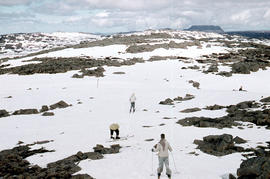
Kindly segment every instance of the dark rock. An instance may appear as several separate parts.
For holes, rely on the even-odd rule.
[[[125,72],[113,72],[113,74],[125,74]]]
[[[214,155],[217,156],[222,156],[230,154],[235,152],[244,151],[244,148],[234,146],[234,143],[232,135],[226,134],[222,134],[224,135],[211,135],[204,137],[203,136],[203,140],[194,140],[194,143],[198,145],[198,149],[208,154]]]
[[[270,102],[270,96],[265,98],[264,98],[259,101],[261,102]]]
[[[44,116],[54,116],[54,113],[52,112],[45,112],[41,115]]]
[[[1,109],[3,110],[0,110],[0,118],[3,117],[5,117],[9,116],[9,113],[5,110]]]
[[[234,175],[230,174],[229,175],[229,179],[237,179]]]
[[[220,128],[218,129],[225,128],[230,128],[233,126],[241,125],[239,123],[235,122],[231,119],[226,117],[216,118],[198,117],[189,117],[178,121],[177,123],[183,126],[188,126],[203,127],[207,127]]]
[[[186,113],[190,113],[200,111],[202,110],[199,108],[188,108],[190,109],[186,109],[179,112]]]
[[[189,83],[191,83],[193,86],[194,87],[198,89],[199,89],[200,83],[192,80],[190,80]]]
[[[101,154],[110,154],[119,153],[120,147],[121,149],[120,145],[116,144],[117,145],[112,145],[111,148],[106,148],[102,145],[97,144],[96,147],[92,148],[95,150],[93,151]]]
[[[149,142],[155,140],[153,139],[145,139],[145,141]]]
[[[218,65],[217,64],[213,64],[208,68],[209,69],[203,72],[205,73],[209,73],[218,72]]]
[[[169,98],[168,98],[165,100],[160,102],[159,104],[166,105],[174,105],[173,100]]]
[[[69,105],[65,102],[63,101],[59,101],[59,102],[52,105],[50,105],[50,109],[52,110],[58,108],[65,108],[71,106]]]
[[[219,110],[227,107],[223,106],[221,106],[216,104],[212,106],[207,106],[207,107],[203,109],[207,110]]]
[[[70,178],[73,179],[95,179],[87,174],[77,174],[79,175],[74,175]]]
[[[232,140],[237,144],[242,144],[247,142],[247,141],[237,136]]]
[[[22,109],[18,110],[17,109],[14,113],[13,111],[13,115],[23,115],[34,114],[38,114],[39,113],[37,109]]]
[[[241,163],[240,167],[237,171],[237,174],[239,179],[252,178],[256,179],[265,178],[269,178],[270,170],[270,158],[268,157],[255,157],[246,160]]]
[[[228,77],[231,77],[232,76],[232,72],[220,71],[222,72],[217,73],[217,75]]]
[[[49,110],[49,107],[47,105],[43,105],[41,109],[40,108],[40,113],[45,112]]]

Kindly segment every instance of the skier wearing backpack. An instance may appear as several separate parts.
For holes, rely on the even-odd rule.
[[[129,100],[131,104],[130,109],[130,114],[131,112],[132,110],[134,114],[135,110],[135,104],[136,98],[135,93],[132,93],[132,94]]]
[[[166,171],[166,175],[167,175],[169,179],[171,179],[171,173],[172,173],[170,168],[169,167],[169,154],[168,150],[171,151],[172,151],[172,149],[170,145],[166,139],[165,138],[165,134],[161,134],[161,140],[153,147],[152,152],[158,152],[159,166],[157,170],[158,178],[159,179],[160,179],[161,174],[163,170],[163,166],[165,163]]]
[[[119,134],[119,125],[116,123],[114,123],[110,125],[110,131],[111,139],[116,139],[120,139]],[[116,137],[115,138],[113,137],[114,131],[116,133]]]

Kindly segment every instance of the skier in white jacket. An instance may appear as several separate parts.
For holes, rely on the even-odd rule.
[[[170,168],[169,167],[169,154],[168,150],[171,151],[172,151],[172,149],[169,143],[165,138],[165,134],[161,134],[161,139],[158,144],[155,145],[152,150],[154,152],[158,152],[159,166],[157,170],[158,178],[159,179],[160,179],[160,176],[163,170],[163,165],[165,164],[166,169],[166,173],[169,179],[171,179],[171,173],[172,173]]]
[[[132,110],[134,114],[135,110],[135,104],[136,98],[135,93],[132,93],[132,94],[129,100],[131,104],[130,109],[130,114],[131,112]]]

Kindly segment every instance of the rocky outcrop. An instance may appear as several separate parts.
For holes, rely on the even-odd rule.
[[[83,69],[79,72],[83,73],[81,75],[77,74],[75,74],[71,77],[76,78],[83,78],[85,76],[89,76],[102,77],[104,76],[103,72],[105,72],[105,69],[102,67],[97,67],[96,69],[90,70]]]
[[[1,117],[5,117],[9,116],[9,114],[6,110],[2,109],[1,111],[0,109],[0,119]]]
[[[43,105],[40,110],[40,113],[45,112],[49,110],[49,107],[47,105]]]
[[[241,124],[236,122],[231,118],[227,117],[216,118],[200,117],[187,117],[189,118],[185,118],[178,121],[177,123],[183,126],[187,126],[204,127],[209,127],[222,129],[223,128],[230,128],[233,126],[237,126]]]
[[[37,109],[19,109],[21,110],[17,110],[12,113],[14,115],[25,115],[34,114],[38,114],[39,113]]]
[[[203,109],[208,110],[219,110],[227,107],[223,106],[215,104],[216,105],[211,106],[207,106]]]
[[[50,105],[50,110],[53,110],[57,108],[65,108],[71,106],[69,105],[64,101],[62,100],[52,105]]]
[[[112,144],[110,148],[103,147],[105,146],[98,144],[97,143],[96,147],[92,148],[95,150],[93,151],[101,154],[112,154],[119,153],[120,148],[121,148],[119,144],[113,145]]]
[[[54,113],[52,112],[45,112],[41,115],[44,116],[54,116]]]
[[[270,102],[270,96],[265,98],[264,98],[259,101],[262,102],[266,103]]]
[[[175,98],[174,97],[174,101],[185,101],[190,100],[195,98],[195,96],[190,94],[186,94],[184,98],[180,96],[179,96]]]
[[[208,127],[221,128],[230,128],[233,126],[241,126],[240,121],[245,122],[250,122],[257,125],[262,126],[266,126],[264,125],[270,126],[270,109],[258,110],[250,111],[246,109],[257,108],[261,106],[260,104],[255,102],[256,101],[244,101],[246,102],[237,103],[239,104],[235,105],[226,106],[228,114],[228,115],[221,117],[217,118],[201,117],[190,117],[179,120],[177,123],[184,126]]]
[[[204,137],[203,136],[203,140],[194,140],[194,144],[198,145],[198,147],[197,148],[206,153],[212,155],[218,156],[222,156],[237,152],[241,152],[244,151],[244,148],[240,147],[234,145],[234,140],[232,135],[226,134],[222,134],[224,135],[211,135]]]
[[[168,98],[163,101],[160,101],[159,104],[166,105],[174,105],[173,101],[174,102],[172,99]]]
[[[32,166],[25,158],[40,153],[52,152],[54,151],[49,151],[43,148],[32,150],[28,145],[16,147],[12,149],[6,150],[0,152],[0,178],[31,178],[35,179],[42,178],[61,178],[84,179],[93,179],[92,177],[86,174],[82,174],[74,175],[73,174],[81,170],[81,169],[78,165],[80,161],[87,159],[96,160],[102,159],[104,154],[118,153],[121,147],[118,145],[114,145],[110,148],[106,148],[100,145],[98,145],[93,149],[97,152],[86,152],[84,153],[79,151],[74,155],[68,157],[64,159],[48,164],[46,168],[42,168],[37,165]]]
[[[190,108],[186,109],[179,112],[185,113],[189,113],[201,111],[201,109],[199,108]]]
[[[38,73],[52,74],[59,73],[64,73],[68,71],[77,70],[81,70],[86,73],[84,74],[87,75],[101,75],[100,68],[96,71],[89,71],[87,70],[83,71],[83,69],[106,66],[104,65],[111,66],[133,65],[135,64],[144,62],[143,59],[139,58],[134,58],[121,61],[119,60],[109,58],[101,59],[95,59],[88,57],[80,57],[64,58],[61,57],[57,58],[35,58],[30,61],[40,62],[41,63],[29,64],[15,67],[7,68],[0,68],[0,74],[5,74],[9,73],[23,75],[30,75]]]

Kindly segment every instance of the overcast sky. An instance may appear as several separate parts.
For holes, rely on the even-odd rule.
[[[169,28],[178,29],[188,28],[192,25],[220,25],[225,31],[238,30],[270,30],[270,0],[0,0],[0,34],[23,32],[52,32],[56,31],[108,33],[114,32],[135,31],[149,29]]]

